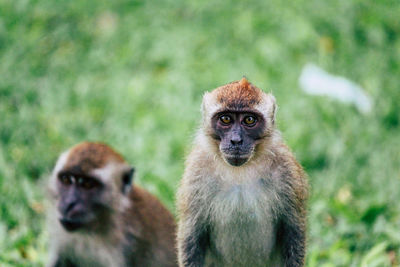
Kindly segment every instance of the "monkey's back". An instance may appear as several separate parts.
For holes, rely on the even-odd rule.
[[[146,266],[150,267],[163,266],[167,267],[177,266],[177,260],[175,248],[175,235],[176,227],[174,219],[172,215],[157,198],[142,188],[135,185],[130,193],[129,197],[131,201],[131,206],[126,212],[125,220],[128,227],[127,231],[133,245],[126,253],[130,255],[129,260],[133,266]]]

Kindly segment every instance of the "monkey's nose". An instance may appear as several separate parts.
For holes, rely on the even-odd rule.
[[[231,140],[231,144],[234,145],[241,145],[243,142],[244,141],[240,138],[232,138]]]
[[[64,214],[65,217],[73,219],[76,218],[80,218],[81,216],[85,214],[85,210],[83,206],[79,203],[76,203],[70,207]]]

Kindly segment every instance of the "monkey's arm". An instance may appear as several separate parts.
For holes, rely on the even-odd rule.
[[[208,246],[209,236],[207,228],[202,225],[198,221],[196,222],[192,219],[181,219],[178,232],[178,241],[179,263],[180,267],[200,267],[204,266],[204,262],[205,258],[206,250]]]
[[[305,253],[306,247],[306,220],[305,201],[307,193],[305,192],[306,187],[302,186],[303,191],[300,190],[290,193],[291,189],[287,191],[288,194],[284,197],[286,204],[281,217],[280,227],[278,235],[281,240],[283,259],[284,257],[285,267],[300,267],[304,266]]]
[[[186,172],[182,181],[181,186],[178,191],[178,200],[177,204],[179,213],[179,220],[177,238],[179,267],[200,267],[204,266],[206,252],[209,242],[209,233],[207,225],[207,220],[205,217],[205,213],[203,209],[205,207],[204,198],[200,197],[199,198],[201,185],[198,184],[198,180],[192,178],[197,176],[190,172]]]
[[[286,157],[292,159],[285,164],[286,168],[281,175],[280,179],[283,183],[280,192],[281,205],[280,214],[280,222],[278,230],[278,236],[285,267],[301,267],[305,265],[306,241],[306,204],[308,197],[308,186],[305,173],[300,165],[295,160],[291,154],[287,154]]]
[[[293,225],[293,222],[283,222],[281,225],[282,251],[283,256],[285,260],[285,267],[299,267],[304,266],[305,250],[305,241],[306,243],[305,231],[303,227],[300,227],[301,222],[295,222]]]

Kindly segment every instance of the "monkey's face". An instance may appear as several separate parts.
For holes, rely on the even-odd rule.
[[[67,171],[63,171],[58,174],[57,180],[58,178],[57,184],[59,195],[58,208],[60,215],[59,221],[67,231],[73,231],[84,228],[93,228],[100,218],[105,216],[107,208],[101,200],[105,186],[100,180],[95,177],[83,175],[79,173],[75,173]]]
[[[134,170],[122,157],[110,147],[101,143],[84,142],[73,147],[67,151],[61,154],[57,162],[50,180],[50,191],[54,199],[54,203],[58,210],[58,218],[62,226],[68,231],[82,230],[100,232],[108,231],[107,227],[113,225],[110,221],[113,217],[113,213],[117,210],[123,210],[129,205],[128,196],[133,178]]]
[[[265,121],[262,115],[256,112],[246,112],[225,111],[215,114],[212,119],[213,138],[219,142],[219,149],[225,161],[233,166],[240,166],[247,162],[252,156],[258,141],[263,138],[263,136],[265,125]]]

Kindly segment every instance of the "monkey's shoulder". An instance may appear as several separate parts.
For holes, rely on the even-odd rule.
[[[156,197],[146,190],[140,187],[135,184],[129,195],[130,203],[129,208],[125,211],[124,218],[126,227],[125,234],[129,239],[128,245],[125,250],[127,255],[133,255],[130,259],[130,261],[141,266],[145,263],[150,266],[165,265],[165,262],[170,262],[174,267],[174,247],[170,245],[173,244],[175,237],[175,221],[173,216],[169,211]],[[134,250],[134,254],[129,252]]]
[[[125,217],[130,220],[130,224],[134,226],[137,224],[137,229],[143,229],[144,234],[157,234],[157,231],[162,233],[165,232],[173,232],[175,228],[175,224],[174,219],[172,215],[169,211],[156,197],[146,190],[136,185],[135,185],[129,195],[130,203],[129,209],[125,213]]]
[[[278,171],[280,174],[297,178],[301,178],[305,177],[305,173],[301,165],[297,160],[295,156],[291,150],[287,145],[281,142],[271,151],[272,153],[271,162],[270,166],[271,170]]]
[[[270,172],[272,178],[278,181],[282,184],[281,188],[284,194],[289,195],[294,194],[297,199],[301,202],[305,202],[308,197],[308,191],[309,187],[307,179],[307,175],[300,163],[298,162],[293,154],[287,146],[283,144],[277,151],[271,163]]]

